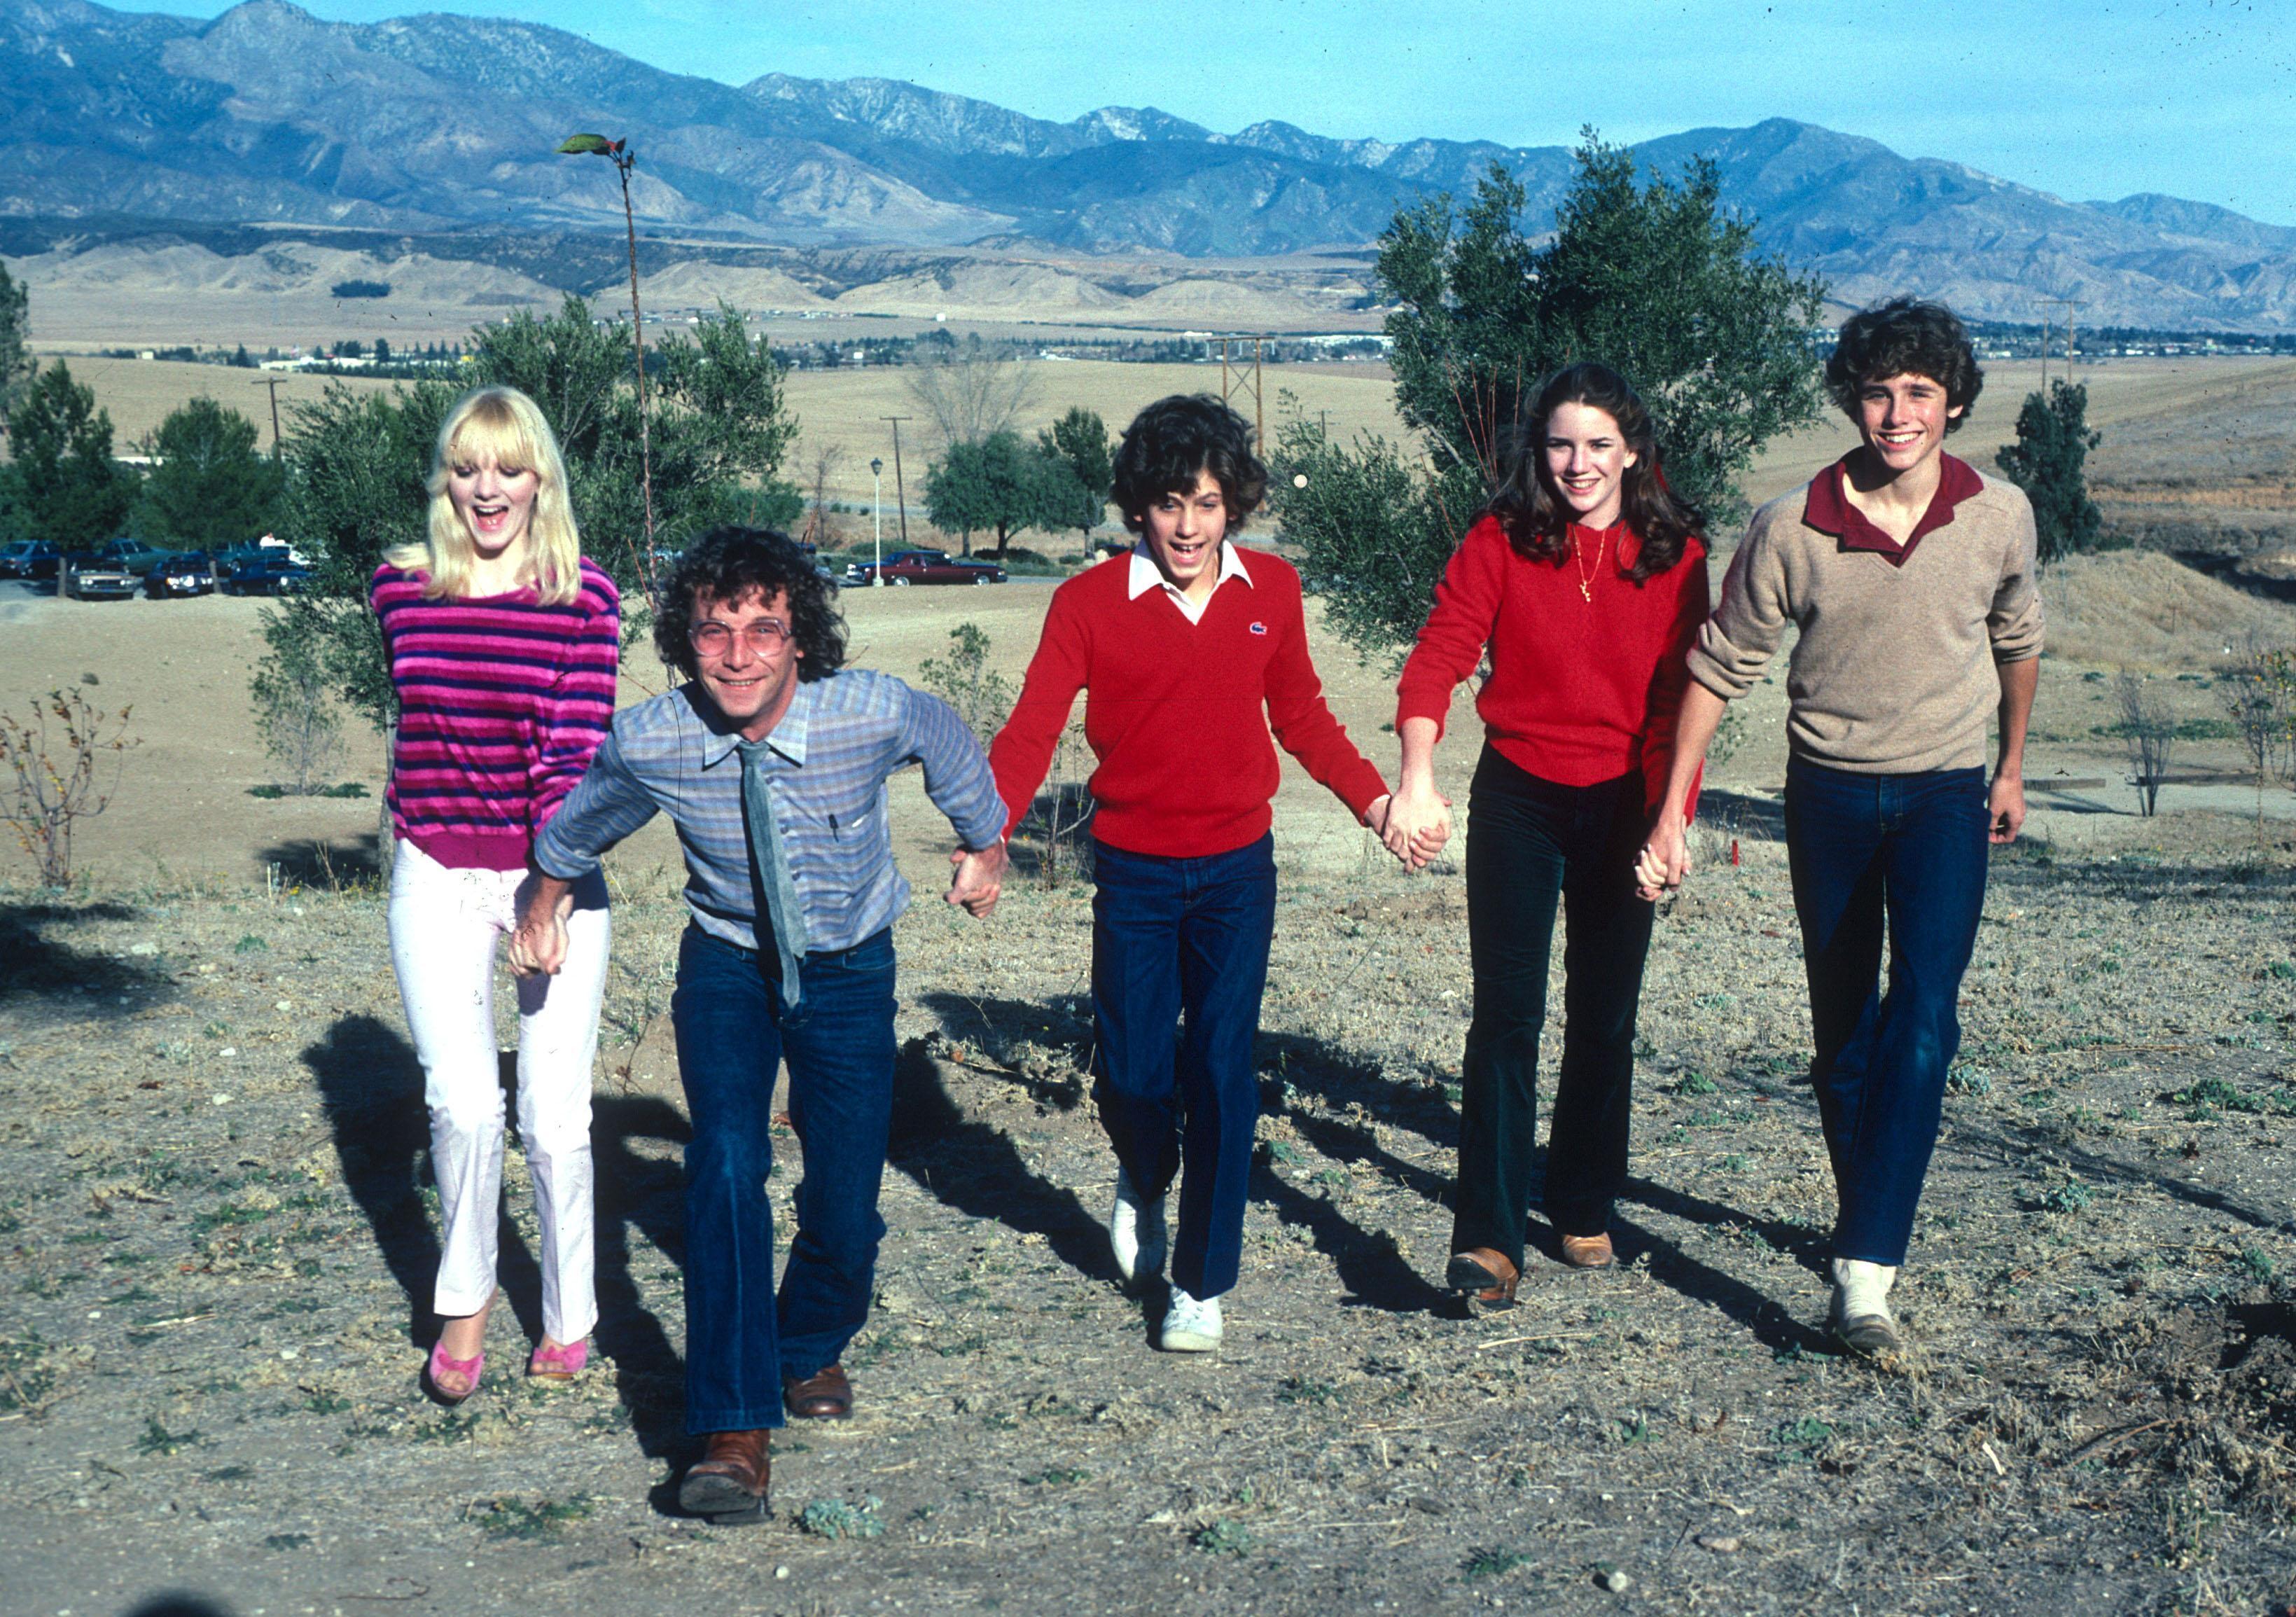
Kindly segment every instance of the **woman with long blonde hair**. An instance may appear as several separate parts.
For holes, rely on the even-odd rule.
[[[513,930],[531,842],[583,774],[611,721],[619,661],[619,595],[607,576],[581,555],[562,456],[539,406],[517,390],[494,386],[463,397],[443,422],[429,479],[428,539],[389,552],[370,588],[399,707],[389,805],[397,845],[388,915],[393,964],[425,1082],[444,1247],[433,1301],[443,1325],[424,1371],[431,1395],[451,1404],[469,1396],[483,1374],[485,1331],[496,1289],[496,1235],[505,1128],[494,1028],[494,959],[501,937]],[[543,1335],[528,1362],[530,1377],[568,1381],[583,1368],[595,1317],[590,1080],[611,935],[603,881],[595,876],[574,891],[565,969],[520,981],[516,1106],[539,1222]]]

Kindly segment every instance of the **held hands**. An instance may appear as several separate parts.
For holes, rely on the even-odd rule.
[[[1685,822],[1679,812],[1661,806],[1650,833],[1637,857],[1635,874],[1636,897],[1651,903],[1678,890],[1691,868]]]
[[[961,907],[976,918],[987,918],[993,911],[1001,895],[1001,882],[1009,866],[1009,857],[1003,839],[990,847],[978,851],[958,849],[949,855],[953,869],[952,884],[945,897],[947,903]]]
[[[1439,854],[1451,834],[1450,800],[1435,791],[1431,784],[1418,784],[1408,783],[1399,791],[1374,803],[1366,820],[1389,850],[1413,870],[1423,868]]]
[[[567,951],[566,919],[573,905],[572,892],[563,883],[537,884],[528,895],[506,951],[508,963],[515,974],[523,977],[557,974],[563,964]]]

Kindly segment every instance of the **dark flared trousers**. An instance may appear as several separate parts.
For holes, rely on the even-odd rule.
[[[1521,1267],[1534,1175],[1538,1064],[1557,907],[1565,921],[1565,1023],[1545,1177],[1544,1208],[1562,1235],[1603,1234],[1627,1173],[1636,1016],[1654,911],[1634,894],[1634,858],[1647,832],[1643,777],[1638,773],[1588,787],[1564,786],[1530,775],[1487,745],[1472,783],[1466,845],[1466,874],[1474,1002],[1464,1055],[1457,1196],[1452,1251],[1493,1248]]]

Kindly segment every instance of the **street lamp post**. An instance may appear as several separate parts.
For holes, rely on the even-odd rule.
[[[874,534],[873,555],[872,586],[877,587],[882,587],[882,474],[883,461],[873,456],[870,464],[874,488],[873,498],[873,520]]]

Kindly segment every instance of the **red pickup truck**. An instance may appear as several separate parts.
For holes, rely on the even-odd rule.
[[[849,584],[871,584],[880,574],[886,585],[983,585],[1006,582],[1005,570],[993,562],[970,558],[954,558],[939,550],[910,549],[896,552],[885,557],[881,565],[855,562],[848,565],[845,581]]]

